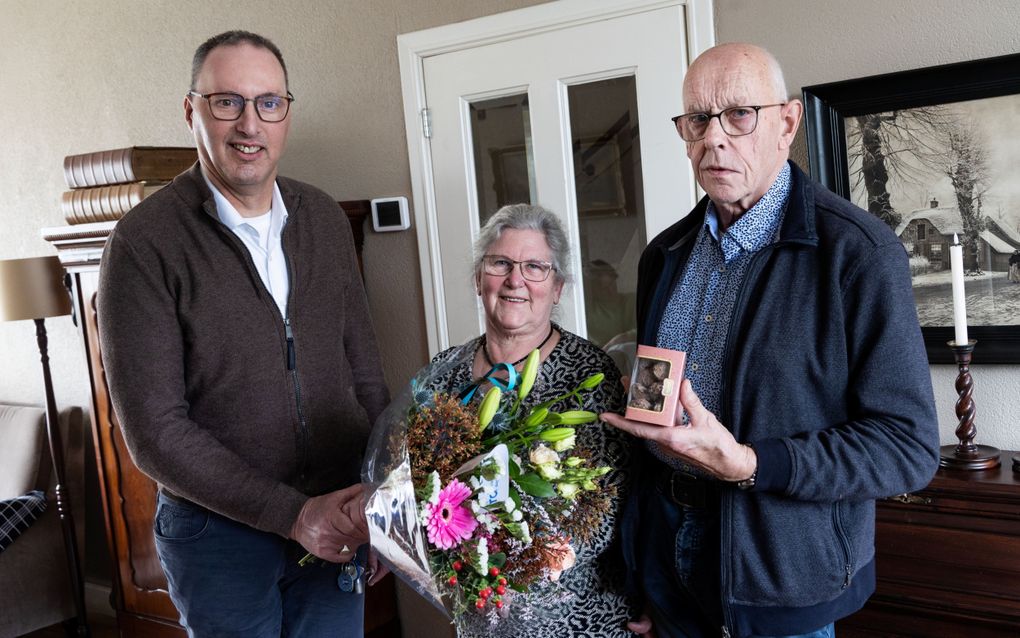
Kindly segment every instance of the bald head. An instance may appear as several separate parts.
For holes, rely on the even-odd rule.
[[[802,112],[799,100],[787,98],[785,84],[780,66],[770,53],[758,46],[742,43],[730,43],[713,47],[702,54],[689,66],[683,87],[684,113],[701,114],[700,129],[688,130],[687,152],[699,183],[715,204],[724,226],[751,208],[768,190],[789,157],[789,149],[797,130]]]
[[[707,50],[695,59],[689,68],[684,83],[684,94],[685,106],[688,99],[689,87],[692,81],[705,82],[705,75],[731,75],[737,71],[752,78],[762,90],[762,95],[770,102],[785,102],[787,97],[786,87],[782,69],[774,56],[764,48],[748,43],[725,43]]]

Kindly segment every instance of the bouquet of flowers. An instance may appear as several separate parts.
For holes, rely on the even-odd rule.
[[[373,547],[393,571],[458,623],[468,614],[481,615],[493,626],[508,616],[510,608],[524,600],[518,595],[539,581],[554,581],[574,562],[573,542],[582,542],[608,506],[609,490],[599,489],[598,480],[610,471],[610,467],[594,467],[578,442],[584,437],[583,425],[597,420],[595,412],[561,408],[579,404],[581,395],[602,383],[604,374],[593,374],[564,395],[526,408],[523,403],[531,391],[539,368],[539,351],[531,352],[520,374],[509,364],[497,364],[484,379],[454,393],[439,391],[453,369],[470,361],[475,352],[465,345],[444,361],[424,368],[378,420],[368,445],[363,475],[366,491],[366,511]],[[493,384],[479,400],[485,380]]]

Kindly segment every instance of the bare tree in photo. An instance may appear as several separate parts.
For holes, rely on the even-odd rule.
[[[852,192],[864,187],[866,194],[867,209],[895,230],[903,216],[892,207],[888,183],[893,178],[905,183],[927,186],[931,179],[930,170],[943,170],[942,132],[953,118],[942,105],[905,110],[861,115],[851,118],[855,126],[848,127],[847,140],[849,171],[853,179]]]
[[[943,159],[943,171],[949,178],[954,190],[959,211],[962,219],[965,260],[965,267],[969,274],[982,274],[977,254],[979,233],[985,229],[986,222],[981,212],[982,197],[988,188],[988,165],[986,147],[974,125],[972,120],[957,118],[944,130],[944,141],[946,149]]]

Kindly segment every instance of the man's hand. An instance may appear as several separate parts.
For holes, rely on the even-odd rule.
[[[345,562],[352,559],[359,545],[368,541],[367,525],[364,516],[361,483],[353,486],[324,495],[310,498],[303,507],[290,532],[290,537],[298,542],[307,550],[318,558],[331,562]]]
[[[720,423],[714,415],[704,407],[692,387],[690,381],[685,379],[681,386],[679,399],[682,410],[678,410],[674,425],[665,427],[629,420],[611,412],[600,415],[603,421],[635,436],[656,442],[663,451],[701,468],[724,481],[740,481],[748,478],[756,471],[757,457],[750,447],[738,443],[728,429]],[[683,410],[689,415],[689,426],[682,423]]]
[[[372,586],[377,583],[389,573],[389,569],[383,562],[379,560],[378,556],[375,550],[370,548],[368,554],[366,570],[365,574],[368,586]]]

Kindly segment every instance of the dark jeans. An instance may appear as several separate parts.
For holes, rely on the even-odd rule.
[[[321,636],[360,638],[363,634],[364,596],[341,591],[337,585],[338,565],[319,561],[301,568],[297,563],[306,552],[298,544],[273,534],[259,531],[191,504],[170,498],[161,492],[158,499],[154,528],[157,552],[169,584],[169,593],[181,616],[181,622],[191,637],[314,638]]]
[[[720,541],[719,516],[716,508],[696,509],[676,505],[671,499],[657,491],[647,496],[648,501],[642,520],[640,546],[641,575],[652,620],[659,638],[719,638],[724,624],[720,598]],[[831,624],[821,629],[797,636],[781,637],[756,636],[750,638],[835,638],[834,628]]]

